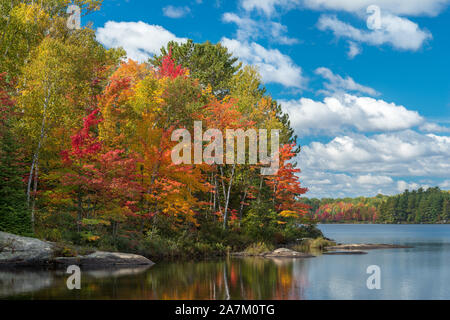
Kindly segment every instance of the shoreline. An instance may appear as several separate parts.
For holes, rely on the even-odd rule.
[[[154,262],[147,257],[152,255],[118,252],[107,252],[91,247],[89,252],[84,248],[79,248],[79,250],[68,255],[64,250],[66,244],[43,241],[36,238],[24,237],[6,233],[0,232],[0,269],[17,268],[15,267],[34,269],[60,269],[72,265],[78,265],[87,268],[118,268],[147,265],[152,266]],[[375,243],[337,243],[327,238],[306,238],[295,244],[277,246],[271,250],[263,250],[259,252],[248,252],[244,251],[236,252],[217,252],[213,254],[195,258],[178,256],[155,259],[156,262],[171,262],[200,261],[220,259],[228,257],[271,257],[310,258],[315,257],[314,253],[323,254],[365,254],[364,250],[407,248],[412,248],[411,246],[395,244]],[[325,242],[318,247],[311,247],[311,240],[321,240]],[[338,223],[342,225],[354,225],[349,223]],[[321,225],[337,225],[335,223]],[[411,225],[425,225],[423,224],[407,224]]]
[[[317,225],[450,225],[450,222],[444,223],[445,222],[439,223],[410,223],[406,222],[392,223],[383,223],[363,222],[318,222]]]

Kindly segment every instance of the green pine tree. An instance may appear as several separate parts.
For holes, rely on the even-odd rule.
[[[449,220],[450,218],[450,201],[449,199],[445,199],[443,202],[443,206],[442,211],[441,218],[443,222],[448,223],[450,222]]]
[[[32,235],[31,217],[26,204],[26,196],[22,179],[22,169],[17,160],[18,152],[18,146],[9,128],[9,126],[5,125],[0,135],[0,231],[23,235]]]

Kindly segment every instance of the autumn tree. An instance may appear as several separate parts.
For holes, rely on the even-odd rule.
[[[179,43],[172,41],[168,43],[166,47],[161,48],[161,54],[150,59],[150,63],[157,67],[161,66],[164,57],[168,56],[170,51],[175,63],[190,70],[191,75],[195,78],[199,80],[203,87],[211,86],[212,92],[220,98],[222,98],[230,92],[230,83],[233,76],[242,66],[238,63],[238,59],[232,56],[225,47],[220,44],[213,44],[208,41],[202,44],[194,43],[191,39],[184,43]]]

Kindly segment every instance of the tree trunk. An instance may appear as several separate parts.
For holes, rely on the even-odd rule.
[[[225,292],[226,296],[225,300],[230,300],[230,295],[228,283],[226,268],[227,268],[226,262],[224,262],[223,275],[225,288]]]
[[[227,194],[225,199],[224,218],[223,228],[226,229],[227,227],[228,208],[229,204],[230,196],[231,189],[233,181],[235,169],[236,164],[233,164],[232,171],[228,188]]]
[[[38,166],[36,163],[35,168],[34,180],[33,193],[33,198],[31,208],[31,213],[32,231],[34,235],[35,229],[35,206],[37,189],[38,179]]]
[[[47,90],[47,94],[44,100],[44,105],[42,118],[41,129],[40,135],[37,148],[33,156],[32,164],[30,170],[30,174],[28,178],[27,193],[27,205],[29,209],[30,207],[31,190],[31,186],[33,179],[33,171],[34,173],[35,185],[36,189],[34,191],[35,194],[37,190],[37,176],[38,172],[37,170],[40,150],[44,140],[45,136],[46,114],[48,100],[49,94],[49,90]],[[32,228],[34,231],[34,202],[33,204],[31,221],[32,223]]]

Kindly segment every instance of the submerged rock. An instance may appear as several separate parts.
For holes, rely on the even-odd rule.
[[[358,250],[340,250],[338,251],[331,251],[323,252],[323,254],[328,255],[354,255],[367,254],[367,252]]]
[[[302,258],[306,258],[315,257],[315,256],[305,253],[300,252],[285,248],[279,248],[269,253],[264,255],[264,257],[287,257]]]
[[[413,248],[410,246],[391,244],[340,244],[338,245],[326,247],[327,250],[353,250],[357,249],[362,250],[383,249],[398,248]]]
[[[117,278],[125,276],[135,276],[143,273],[148,270],[152,266],[148,265],[141,265],[137,266],[133,266],[114,268],[88,268],[85,274],[89,276],[97,279],[110,278],[112,277]]]
[[[57,257],[57,251],[56,246],[52,243],[29,237],[24,237],[2,232],[0,232],[0,267],[19,266],[55,266],[78,265],[93,267],[126,266],[130,266],[145,265],[149,266],[154,264],[151,260],[139,255],[126,253],[97,251],[88,255],[72,257]]]
[[[251,253],[243,252],[232,253],[233,256],[239,256],[248,257],[255,256],[271,258],[280,257],[280,258],[284,257],[301,258],[309,258],[314,257],[316,256],[300,252],[285,248],[280,248],[273,251],[260,253],[256,254]]]

